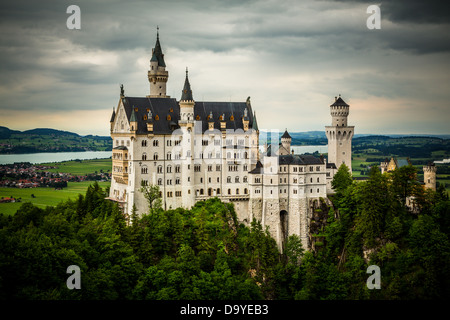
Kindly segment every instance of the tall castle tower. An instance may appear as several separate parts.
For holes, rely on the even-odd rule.
[[[340,96],[335,98],[335,102],[330,107],[330,111],[332,118],[332,125],[325,127],[326,134],[328,141],[328,163],[334,163],[338,169],[343,162],[349,167],[351,173],[351,144],[354,133],[354,126],[347,126],[347,119],[349,112],[349,106]]]
[[[150,83],[150,94],[146,97],[157,98],[170,98],[166,94],[166,85],[168,78],[168,71],[165,70],[166,66],[159,39],[159,27],[157,30],[157,38],[155,46],[152,50],[152,56],[150,62],[150,69],[148,72],[148,79]]]
[[[436,191],[436,175],[437,167],[433,164],[435,163],[429,163],[429,164],[423,167],[424,177],[425,188],[428,188],[434,190],[432,191]]]

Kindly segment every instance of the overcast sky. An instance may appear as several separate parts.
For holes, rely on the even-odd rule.
[[[167,94],[180,100],[187,66],[194,99],[200,101],[245,101],[249,95],[261,129],[274,129],[294,131],[324,130],[324,126],[332,124],[328,107],[339,93],[350,106],[349,125],[355,125],[355,133],[403,133],[450,134],[450,8],[445,1],[402,0],[378,2],[353,0],[303,1],[269,0],[120,1],[112,0],[70,1],[45,0],[33,1],[2,1],[0,5],[0,125],[19,130],[48,127],[85,134],[109,135],[109,122],[112,110],[117,105],[122,82],[127,96],[145,96],[149,94],[147,74],[151,52],[156,40],[156,25],[160,27],[160,39],[169,75]],[[66,28],[67,6],[77,4],[81,10],[81,30],[70,30]],[[366,27],[368,5],[378,4],[381,9],[381,30],[371,30]]]

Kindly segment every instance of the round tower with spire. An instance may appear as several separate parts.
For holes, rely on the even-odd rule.
[[[157,29],[157,38],[155,46],[152,50],[152,56],[150,62],[150,69],[148,72],[148,79],[150,83],[150,94],[146,97],[158,98],[156,97],[165,98],[170,98],[166,94],[166,86],[168,78],[168,71],[166,71],[166,65],[164,59],[164,55],[161,48],[159,37],[159,26]]]

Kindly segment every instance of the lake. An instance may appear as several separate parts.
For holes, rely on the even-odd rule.
[[[29,162],[35,164],[55,162],[67,161],[79,159],[80,160],[95,159],[102,159],[111,157],[113,151],[87,151],[85,152],[67,152],[45,153],[18,154],[0,155],[0,165],[5,164],[12,164],[16,162]]]

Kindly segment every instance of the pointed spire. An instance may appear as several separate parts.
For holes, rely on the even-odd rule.
[[[134,105],[133,108],[132,114],[130,120],[130,122],[136,122],[136,116],[134,108]]]
[[[192,91],[190,85],[188,77],[188,70],[186,66],[186,76],[183,90],[182,92],[181,101],[193,101]]]
[[[159,26],[157,26],[157,38],[156,42],[155,47],[153,50],[153,52],[152,57],[150,61],[156,61],[158,62],[158,66],[165,67],[166,67],[166,65],[164,59],[164,55],[162,52],[162,51],[159,38]]]
[[[252,128],[257,131],[258,131],[258,127],[256,117],[256,113],[255,111],[253,117]]]

